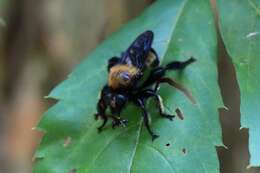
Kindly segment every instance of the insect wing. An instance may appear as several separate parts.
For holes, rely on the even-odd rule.
[[[122,55],[122,63],[123,63],[135,66],[140,69],[144,69],[143,68],[145,65],[145,59],[151,49],[151,47],[153,40],[153,32],[151,31],[145,31],[145,32],[138,36],[136,39],[130,46]]]

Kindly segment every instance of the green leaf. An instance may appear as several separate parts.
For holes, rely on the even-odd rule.
[[[219,166],[215,146],[222,145],[220,129],[217,110],[222,104],[217,81],[217,59],[216,55],[217,47],[216,34],[213,17],[209,2],[205,0],[161,0],[154,3],[140,16],[131,22],[104,42],[78,66],[66,80],[52,91],[49,97],[58,99],[60,101],[47,111],[37,127],[46,132],[35,155],[37,162],[34,167],[34,173],[63,173],[73,169],[78,173],[141,173],[145,172],[156,173],[191,173],[199,173],[204,172],[219,173]],[[94,115],[99,92],[106,81],[107,75],[106,68],[108,58],[115,55],[120,55],[139,34],[148,29],[153,30],[155,34],[154,47],[161,59],[163,65],[173,60],[185,60],[192,56],[196,58],[197,62],[191,65],[181,72],[172,72],[167,75],[175,78],[189,89],[197,101],[197,105],[192,104],[184,95],[175,89],[165,85],[160,88],[160,93],[169,113],[175,114],[175,109],[179,108],[183,113],[185,117],[183,121],[177,118],[173,122],[160,117],[152,101],[148,104],[152,119],[151,125],[153,129],[161,137],[153,142],[147,131],[142,124],[141,110],[130,104],[121,115],[129,120],[129,126],[113,130],[109,124],[102,133],[98,134],[96,129],[100,123],[94,120]]]
[[[251,157],[249,166],[260,166],[260,105],[260,92],[259,88],[260,84],[260,58],[259,60],[260,51],[259,47],[260,43],[260,0],[249,0],[245,1],[235,0],[218,0],[218,5],[220,16],[220,27],[223,40],[229,54],[235,66],[238,81],[241,95],[241,124],[243,128],[249,128],[249,149]]]

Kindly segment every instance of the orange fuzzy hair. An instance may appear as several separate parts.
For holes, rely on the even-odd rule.
[[[122,73],[127,73],[130,77],[130,79],[132,79],[139,73],[139,69],[135,68],[137,67],[121,64],[119,65],[117,65],[111,68],[110,71],[108,79],[108,84],[111,88],[116,89],[120,87],[126,87],[130,85],[131,84],[131,80],[127,81],[123,80],[123,78],[119,75]]]

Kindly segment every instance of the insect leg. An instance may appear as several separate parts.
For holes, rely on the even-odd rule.
[[[102,98],[101,98],[98,103],[97,108],[97,114],[95,114],[96,121],[100,116],[102,118],[103,122],[98,128],[98,130],[100,133],[105,125],[106,125],[108,118],[105,113],[105,111],[107,107],[104,102]]]
[[[157,93],[156,95],[156,91],[150,90],[151,89],[145,91],[145,92],[147,96],[151,97],[155,97],[155,99],[157,103],[159,110],[160,115],[163,117],[168,119],[172,121],[175,116],[176,115],[171,115],[164,112],[164,106],[161,98]]]
[[[121,125],[122,126],[124,127],[127,126],[128,122],[128,120],[124,119],[121,118],[119,114],[119,116],[110,115],[112,116],[108,116],[113,119],[112,124],[112,128],[114,128]]]
[[[154,133],[151,129],[149,123],[149,115],[145,107],[145,104],[143,100],[139,99],[137,101],[139,107],[141,108],[143,117],[144,119],[144,123],[149,133],[152,137],[152,140],[154,140],[160,136],[155,134]]]
[[[165,69],[161,67],[156,67],[158,68],[153,69],[150,73],[146,80],[144,82],[140,87],[140,89],[142,89],[152,85],[165,75]]]
[[[196,59],[192,57],[187,60],[182,62],[183,61],[175,61],[171,62],[165,66],[165,70],[181,70],[183,69],[188,65],[196,61]]]
[[[194,62],[196,60],[193,58],[191,58],[186,61],[182,62],[178,61],[174,61],[170,63],[164,67],[157,67],[152,70],[147,78],[144,82],[139,88],[140,89],[142,89],[151,85],[152,85],[162,78],[164,76],[165,76],[167,70],[173,70],[182,69],[186,67],[188,65]],[[156,88],[158,89],[159,85],[157,84]]]
[[[184,95],[194,104],[196,104],[196,100],[195,99],[192,95],[190,91],[182,85],[176,81],[170,78],[166,77],[162,78],[157,81],[157,85],[155,86],[159,86],[160,83],[166,83],[174,87],[182,92],[183,92]]]

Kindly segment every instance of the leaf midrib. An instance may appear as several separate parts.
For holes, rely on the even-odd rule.
[[[185,0],[180,8],[179,12],[176,18],[175,23],[173,23],[172,31],[170,35],[169,36],[169,40],[172,40],[172,38],[174,34],[175,29],[180,18],[183,13],[185,6],[188,2],[188,0]],[[135,149],[132,161],[130,163],[129,168],[130,166],[129,173],[132,173],[132,168],[134,164],[136,152],[138,148],[140,135],[141,134],[137,135],[138,139],[136,143]],[[160,62],[161,60],[161,63],[164,58],[168,50],[169,46],[171,43],[171,41],[169,41],[167,45],[167,48],[166,48],[164,53],[163,54],[160,58]],[[142,126],[143,123],[141,121],[140,125],[141,124],[140,126]],[[142,129],[141,127],[140,129],[140,134],[142,130]],[[168,162],[167,164],[169,164]]]
[[[128,167],[128,173],[131,173],[132,171],[132,167],[135,156],[139,142],[140,138],[140,136],[142,129],[143,119],[141,119],[140,122],[139,127],[137,128],[139,128],[137,133],[136,142],[135,144],[133,153],[131,157],[129,166]]]

